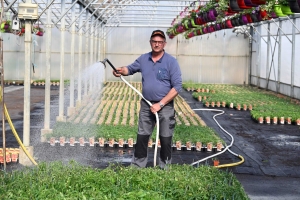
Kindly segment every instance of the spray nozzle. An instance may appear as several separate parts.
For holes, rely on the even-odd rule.
[[[104,63],[108,62],[109,64],[116,73],[119,73],[109,60],[106,58],[102,61],[98,61],[101,62],[105,67],[106,69],[106,64]]]

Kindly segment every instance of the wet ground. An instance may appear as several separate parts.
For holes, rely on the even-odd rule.
[[[299,188],[300,182],[300,156],[299,152],[300,148],[300,131],[299,126],[293,125],[273,125],[259,124],[251,119],[249,111],[239,111],[232,109],[222,108],[226,113],[216,118],[220,125],[233,135],[234,142],[231,148],[232,151],[244,157],[245,161],[243,164],[225,169],[233,172],[242,184],[251,199],[272,199],[276,200],[287,199],[300,199],[300,192]],[[61,160],[67,162],[71,159],[76,160],[83,164],[101,168],[105,167],[111,162],[118,162],[124,165],[129,165],[133,150],[132,148],[123,148],[78,146],[72,147],[67,145],[63,147],[59,146],[52,147],[48,144],[39,143],[40,135],[40,129],[43,128],[44,100],[44,89],[41,87],[33,87],[31,90],[31,97],[32,107],[31,116],[31,143],[34,147],[34,156],[37,162]],[[14,124],[21,139],[22,139],[23,124],[22,120],[23,116],[23,88],[18,86],[7,86],[5,89],[5,102]],[[173,163],[189,164],[215,153],[214,152],[179,151],[173,150]],[[228,144],[231,142],[231,138],[220,129],[211,117],[218,112],[204,111],[196,111],[209,127],[213,127]],[[58,112],[58,87],[53,87],[51,93],[51,126],[55,123],[55,119]],[[202,103],[193,99],[190,92],[182,91],[181,95],[188,103],[192,109],[204,109]],[[231,163],[240,161],[240,159],[226,151],[225,153],[219,156],[221,164]],[[7,147],[19,147],[12,134],[8,125],[6,125],[6,141]],[[154,148],[149,149],[149,160],[148,167],[153,166],[153,152]],[[19,168],[20,164],[8,164],[10,170]],[[0,146],[2,146],[2,134],[0,140]],[[211,165],[211,160],[207,160],[207,164]],[[69,100],[65,100],[66,108]]]

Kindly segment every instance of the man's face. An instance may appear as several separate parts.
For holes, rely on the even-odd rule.
[[[155,36],[150,39],[150,44],[153,52],[159,53],[162,52],[164,48],[166,43],[164,38],[163,38],[159,36]]]

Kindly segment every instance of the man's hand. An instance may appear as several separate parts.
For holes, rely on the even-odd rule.
[[[159,104],[160,103],[157,103],[153,104],[150,108],[151,112],[154,114],[159,111],[161,110],[161,108]]]
[[[128,71],[127,67],[118,67],[120,68],[116,68],[117,72],[114,70],[113,71],[113,75],[116,77],[120,77],[121,75],[126,76],[128,75]]]

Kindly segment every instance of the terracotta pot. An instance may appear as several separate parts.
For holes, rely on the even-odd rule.
[[[287,120],[287,124],[291,124],[292,122],[291,117],[288,117]]]
[[[224,100],[222,103],[222,107],[226,107],[226,102]]]
[[[280,117],[280,124],[285,124],[285,120],[284,117]]]
[[[278,122],[278,118],[277,117],[273,117],[273,124],[277,124]]]
[[[296,124],[299,125],[300,125],[300,118],[296,120]]]
[[[215,102],[211,102],[211,106],[214,107],[215,107]]]
[[[202,149],[202,143],[200,142],[196,142],[196,151],[201,151]]]
[[[65,137],[60,137],[60,138],[59,142],[60,146],[65,146]]]
[[[202,101],[202,96],[198,96],[198,101]]]
[[[271,120],[269,116],[267,117],[266,118],[266,123],[269,124],[270,124]]]
[[[241,105],[239,104],[238,103],[236,109],[239,110],[241,110]]]
[[[247,105],[245,103],[243,106],[243,110],[246,111],[247,109]]]
[[[217,107],[218,107],[222,106],[221,105],[220,101],[217,101],[217,105],[216,103]]]
[[[176,148],[177,150],[181,150],[181,141],[176,141]]]
[[[218,166],[220,162],[218,161],[220,160],[215,160],[213,161],[214,165],[214,166]]]
[[[101,138],[98,139],[98,143],[100,147],[104,147],[105,143],[105,139],[101,137]]]
[[[258,120],[258,121],[261,125],[263,122],[263,117],[259,117]]]

